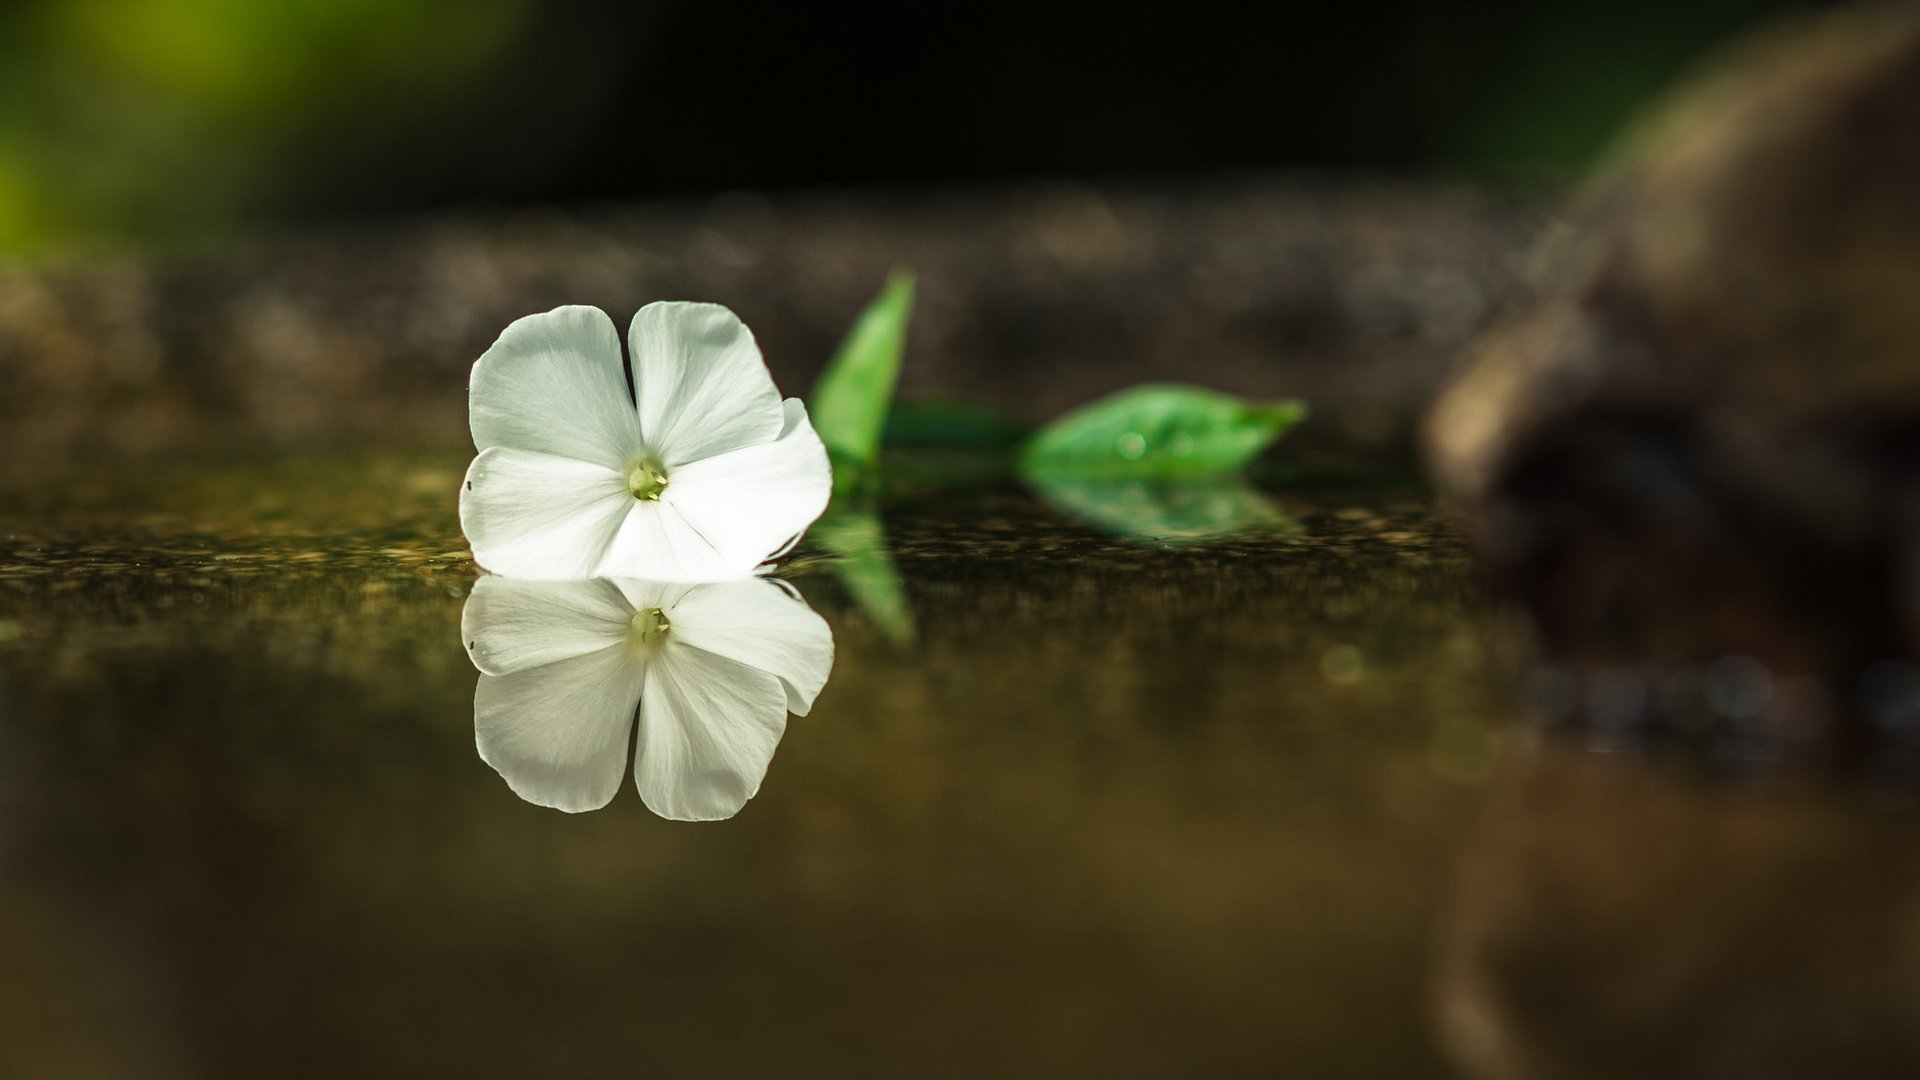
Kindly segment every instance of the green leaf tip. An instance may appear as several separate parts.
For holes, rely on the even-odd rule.
[[[843,484],[840,474],[844,471],[870,470],[877,465],[882,438],[904,353],[916,282],[911,272],[896,271],[877,297],[862,312],[814,385],[808,399],[809,418],[836,465],[836,485]]]
[[[1066,414],[1040,430],[1021,448],[1020,469],[1030,477],[1135,478],[1221,475],[1239,471],[1279,437],[1308,416],[1306,403],[1292,399],[1258,402],[1183,384],[1147,384],[1112,394]]]

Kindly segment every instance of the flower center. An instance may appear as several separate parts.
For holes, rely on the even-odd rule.
[[[671,629],[671,623],[663,609],[656,607],[636,612],[630,620],[630,639],[634,645],[648,648],[655,647],[662,643]]]
[[[627,476],[627,490],[635,499],[643,501],[657,501],[668,485],[668,477],[658,464],[649,460],[636,460],[630,467]]]

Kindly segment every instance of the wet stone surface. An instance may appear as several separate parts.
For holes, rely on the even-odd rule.
[[[783,571],[834,628],[836,666],[810,717],[793,721],[760,793],[732,822],[696,827],[653,819],[626,785],[608,809],[576,818],[522,803],[473,752],[472,670],[456,628],[473,573],[452,512],[463,452],[159,468],[135,482],[66,477],[12,493],[0,531],[0,951],[14,975],[0,992],[8,1064],[151,1075],[329,1074],[348,1062],[493,1075],[555,1067],[764,1070],[798,1058],[846,1075],[1048,1075],[1096,1064],[1112,1075],[1163,1073],[1192,1064],[1257,1071],[1275,1054],[1413,1076],[1441,1071],[1423,1022],[1425,932],[1446,846],[1496,748],[1480,618],[1456,548],[1419,495],[1273,494],[1259,532],[1218,543],[1117,535],[1077,521],[1012,485],[919,489],[822,523]],[[510,1046],[472,1033],[510,1028]]]
[[[1635,761],[1540,751],[1514,713],[1497,627],[1452,536],[1417,489],[1401,483],[1277,483],[1201,493],[1085,492],[1052,504],[1011,483],[913,484],[869,507],[836,506],[780,571],[830,623],[838,655],[810,716],[791,721],[759,794],[730,822],[691,826],[652,817],[627,781],[607,809],[575,817],[523,803],[474,752],[472,668],[458,631],[474,574],[452,514],[464,449],[424,452],[152,467],[139,478],[51,476],[0,501],[0,1073],[57,1076],[543,1075],[557,1071],[884,1076],[1460,1075],[1545,1075],[1568,1061],[1626,1063],[1636,1075],[1712,1075],[1707,1058],[1743,1064],[1781,1039],[1833,1046],[1857,1076],[1910,1062],[1902,925],[1915,821],[1905,804],[1813,787],[1747,783],[1731,796]],[[1813,1010],[1801,973],[1825,964],[1880,1006]],[[1151,529],[1060,508],[1131,507]],[[1654,1024],[1632,1010],[1645,986],[1671,1005]],[[1713,1033],[1691,1056],[1666,1049],[1691,1030]]]

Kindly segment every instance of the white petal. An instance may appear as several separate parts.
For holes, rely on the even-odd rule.
[[[491,448],[481,452],[470,467],[460,495],[459,513],[463,530],[481,567],[506,576],[538,580],[572,580],[591,577],[634,500],[628,493],[622,475],[596,464],[513,449]]]
[[[617,331],[611,319],[597,307],[569,306],[515,320],[473,366],[469,388],[470,425],[477,449],[504,446],[592,462],[623,471],[629,458],[641,450],[638,418],[629,395]]]
[[[776,676],[785,689],[787,711],[804,717],[830,674],[834,656],[833,637],[826,621],[802,601],[794,598],[776,583],[758,577],[692,588],[670,611],[671,629],[678,641]]]
[[[804,405],[795,397],[783,405],[785,426],[777,440],[687,464],[674,470],[661,501],[680,511],[688,523],[716,547],[725,565],[749,568],[770,557],[816,520],[824,510],[831,496],[832,474],[825,449],[806,416]]]
[[[641,432],[648,448],[662,456],[670,476],[677,465],[775,439],[783,427],[779,395],[751,333],[731,311],[721,305],[683,302],[659,302],[643,306],[632,322],[629,335]]]
[[[500,676],[481,675],[475,693],[475,741],[481,757],[503,777],[515,793],[530,802],[574,813],[605,806],[617,791],[625,768],[626,750],[647,668],[625,642],[590,653]]]
[[[497,676],[589,653],[626,640],[634,609],[619,589],[606,581],[528,581],[489,576],[477,580],[462,611],[462,635],[475,666],[485,674]]]
[[[655,502],[634,502],[597,567],[593,576],[646,579],[663,583],[681,583],[725,580],[750,574],[760,559],[756,556],[729,555],[713,543],[665,498]]]
[[[672,642],[651,661],[642,697],[635,763],[635,783],[646,805],[660,816],[675,820],[718,820],[732,817],[757,792],[786,725],[785,695],[776,677],[679,642]]]
[[[629,578],[608,579],[610,584],[617,588],[634,611],[641,611],[653,608],[674,609],[687,593],[696,587],[692,584]]]

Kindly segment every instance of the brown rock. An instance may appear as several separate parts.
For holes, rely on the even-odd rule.
[[[1827,688],[1821,714],[1857,714],[1857,678],[1874,664],[1920,660],[1913,599],[1920,471],[1920,10],[1868,7],[1784,26],[1742,46],[1691,87],[1575,205],[1571,227],[1544,252],[1553,274],[1538,306],[1485,339],[1471,368],[1444,394],[1428,420],[1431,461],[1488,568],[1526,607],[1551,654],[1589,672],[1611,665],[1698,670],[1731,654],[1757,658],[1776,678],[1814,676]]]

